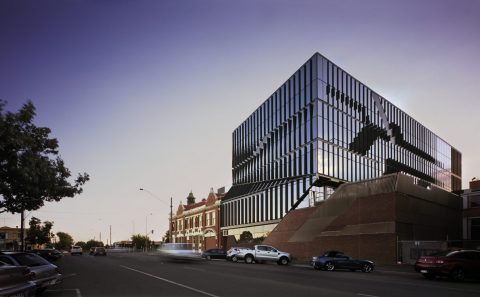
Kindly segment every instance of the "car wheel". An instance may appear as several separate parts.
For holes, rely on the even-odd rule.
[[[248,254],[245,258],[245,263],[250,264],[252,264],[254,259],[253,260],[253,256],[249,255]]]
[[[335,266],[333,262],[327,262],[325,265],[325,269],[328,271],[332,271],[335,270]]]
[[[373,271],[373,266],[369,264],[364,264],[362,267],[362,272],[369,273]]]
[[[231,259],[232,262],[238,262],[238,258],[235,256],[234,255]]]
[[[279,265],[287,265],[288,263],[289,262],[287,257],[281,257],[279,261],[278,262]]]
[[[450,278],[454,281],[456,281],[460,282],[464,280],[465,276],[464,271],[461,267],[457,267],[452,270],[450,274]]]
[[[433,274],[427,273],[423,273],[425,274],[422,274],[424,278],[431,280],[435,278],[435,275]]]
[[[209,255],[207,256],[206,257],[207,260],[211,260],[211,256]]]

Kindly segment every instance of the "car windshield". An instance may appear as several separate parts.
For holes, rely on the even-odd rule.
[[[20,253],[18,254],[12,254],[11,256],[21,265],[32,267],[44,265],[46,265],[50,263],[48,262],[42,258],[36,255],[27,253]]]

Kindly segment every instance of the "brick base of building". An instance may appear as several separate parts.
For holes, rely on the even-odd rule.
[[[461,238],[461,198],[451,193],[438,189],[431,189],[423,188],[415,184],[411,178],[404,175],[400,174],[383,177],[379,179],[343,185],[328,199],[314,207],[290,211],[264,241],[264,243],[290,253],[293,259],[300,261],[309,261],[311,257],[320,255],[329,250],[341,251],[352,257],[372,260],[379,264],[395,264],[398,259],[398,242],[404,240],[441,240],[457,238]]]

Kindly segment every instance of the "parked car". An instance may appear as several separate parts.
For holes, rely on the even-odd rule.
[[[240,247],[231,247],[226,253],[226,260],[229,261],[236,262],[238,261],[238,257],[235,255],[239,254],[242,249],[246,249],[248,248]]]
[[[52,264],[43,258],[37,255],[32,253],[18,252],[0,252],[0,261],[14,266],[27,266],[30,270],[30,275],[32,276],[32,280],[35,284],[37,293],[41,293],[49,287],[61,282],[61,275],[58,267]]]
[[[73,255],[77,254],[82,255],[83,255],[83,251],[82,247],[78,246],[72,246],[71,251],[70,249],[70,254]]]
[[[373,271],[375,266],[374,261],[366,260],[354,259],[346,255],[342,252],[336,251],[328,251],[322,255],[317,257],[313,257],[311,261],[311,265],[316,269],[320,269],[324,270],[331,271],[338,269],[347,269],[351,271],[362,270],[360,271],[368,273]]]
[[[280,265],[287,265],[291,260],[290,254],[285,252],[278,251],[276,248],[266,245],[255,245],[253,249],[241,249],[239,253],[235,255],[238,259],[242,259],[248,264],[255,262],[271,261],[276,262]]]
[[[102,256],[106,256],[106,251],[104,247],[94,247],[92,252],[90,253],[94,256],[100,255]]]
[[[201,256],[206,259],[208,260],[215,259],[226,259],[226,254],[224,250],[222,249],[211,249],[204,251]]]
[[[35,291],[36,287],[34,282],[31,281],[32,277],[31,272],[29,268],[25,266],[14,266],[0,261],[0,296],[23,296],[21,297],[35,296]]]
[[[59,259],[63,256],[62,255],[58,250],[54,249],[45,249],[41,250],[31,250],[30,252],[38,255],[51,262]]]
[[[415,264],[415,271],[420,272],[426,279],[433,279],[439,276],[446,276],[455,281],[462,281],[466,278],[471,277],[480,277],[480,251],[476,250],[461,250],[457,251],[444,251],[433,254],[429,256],[423,256],[419,258]]]

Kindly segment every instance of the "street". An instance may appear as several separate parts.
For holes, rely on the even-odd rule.
[[[380,267],[372,273],[341,271],[328,272],[295,265],[283,266],[268,264],[255,264],[233,263],[221,260],[193,262],[195,263],[166,262],[157,256],[145,254],[111,253],[107,257],[79,256],[66,255],[56,263],[64,276],[64,282],[49,289],[42,295],[47,297],[128,296],[292,296],[362,296],[366,297],[407,296],[480,296],[480,283],[469,281],[462,283],[455,283],[445,280],[428,281],[419,274],[407,271],[394,271],[384,267]]]

